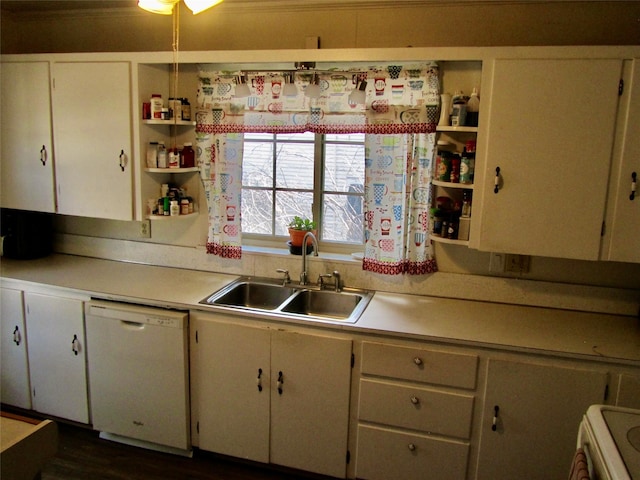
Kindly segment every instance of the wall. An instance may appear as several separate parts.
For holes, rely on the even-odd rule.
[[[321,48],[406,47],[411,46],[592,45],[640,44],[640,2],[634,1],[448,1],[354,1],[318,0],[301,2],[266,0],[226,0],[221,6],[194,17],[182,7],[180,50],[230,50],[304,48],[309,37],[318,37]],[[143,12],[135,6],[135,0],[128,0],[118,8],[44,12],[6,11],[7,1],[2,2],[2,53],[122,51],[171,51],[172,18]],[[568,284],[640,289],[640,265],[533,258],[529,274],[496,274],[489,272],[489,254],[455,246],[437,245],[436,254],[441,272],[462,278],[454,282],[445,281],[433,287],[433,280],[374,278],[375,288],[462,297],[465,281],[484,279],[503,293],[480,298],[506,302],[515,291],[503,283],[494,283],[501,277],[512,277],[527,281],[516,284],[524,303],[547,303],[531,293],[536,289],[528,280],[554,282],[544,298],[566,290],[552,286]],[[272,270],[286,263],[295,279],[299,266],[294,259],[283,257],[265,270],[260,270],[254,257],[239,265],[211,259],[201,251],[206,235],[203,221],[195,235],[185,237],[162,226],[155,229],[150,242],[139,239],[137,222],[114,222],[60,216],[57,220],[59,251],[206,269],[273,276]],[[369,285],[370,279],[356,267],[342,265],[351,272],[345,279],[352,284]],[[573,301],[559,306],[574,308],[589,295],[570,289],[566,293]],[[175,255],[175,250],[162,250],[165,245],[175,245],[187,250]],[[333,265],[317,265],[317,271],[333,269]],[[153,250],[143,241],[157,244]],[[108,239],[127,240],[115,244]],[[608,290],[597,294],[606,297]]]
[[[445,46],[580,45],[613,45],[640,44],[640,1],[588,1],[416,0],[303,0],[227,0],[215,8],[195,16],[182,5],[180,49],[185,50],[223,50],[305,48],[305,37],[320,37],[320,48],[363,48],[378,47]],[[0,5],[2,9],[1,53],[124,51],[167,51],[172,49],[171,17],[150,14],[135,7],[136,0],[117,2],[65,2],[76,4],[87,3],[99,6],[104,3],[124,5],[120,8],[76,9],[72,11],[46,11],[33,13],[7,10],[14,2],[4,0]]]

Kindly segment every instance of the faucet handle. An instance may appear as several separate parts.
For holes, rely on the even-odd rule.
[[[332,274],[320,274],[317,282],[321,290],[323,288],[324,284],[324,279],[327,278],[327,279],[332,278]]]
[[[285,269],[277,269],[276,272],[284,274],[283,275],[283,285],[285,285],[291,282],[290,276],[289,275],[289,271]]]

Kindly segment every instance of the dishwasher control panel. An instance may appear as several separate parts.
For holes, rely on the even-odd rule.
[[[186,327],[187,323],[188,313],[174,310],[160,310],[157,308],[138,305],[134,305],[96,301],[92,301],[87,308],[87,314],[93,316],[108,319],[117,319],[130,324],[157,326],[181,329]]]

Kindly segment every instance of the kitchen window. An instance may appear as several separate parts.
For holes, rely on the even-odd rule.
[[[340,250],[361,250],[364,239],[363,227],[364,163],[364,134],[318,134],[307,133],[245,133],[242,174],[242,227],[243,239],[248,243],[280,245],[288,235],[287,226],[294,216],[313,218],[318,223],[319,240]]]

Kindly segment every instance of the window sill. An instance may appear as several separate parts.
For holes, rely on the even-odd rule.
[[[358,264],[362,263],[362,254],[355,253],[353,254],[338,253],[332,252],[325,252],[321,249],[317,257],[314,257],[313,254],[307,255],[308,259],[316,258],[323,261],[329,260],[343,263]],[[242,248],[243,254],[278,256],[282,256],[298,258],[301,256],[297,255],[292,255],[288,249],[250,245],[243,245]]]

